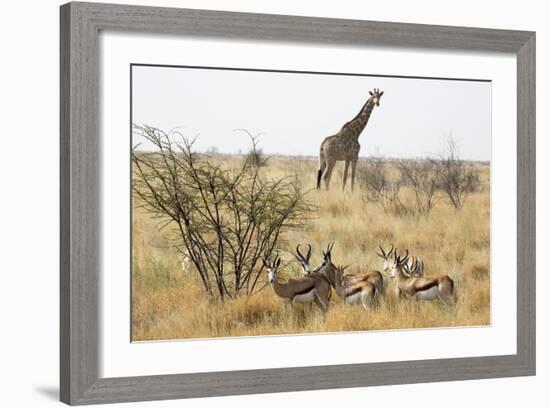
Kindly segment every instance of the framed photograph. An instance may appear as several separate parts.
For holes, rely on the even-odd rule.
[[[72,405],[535,375],[535,34],[531,32],[88,3],[69,3],[61,9],[61,400]]]

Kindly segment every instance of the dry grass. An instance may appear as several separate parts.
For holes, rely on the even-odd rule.
[[[481,191],[468,197],[463,209],[457,212],[440,199],[428,217],[388,216],[377,206],[363,203],[359,190],[353,194],[341,192],[341,169],[334,172],[331,192],[311,190],[308,197],[320,207],[308,230],[289,233],[284,239],[289,249],[300,243],[310,242],[314,249],[312,265],[317,265],[321,258],[321,251],[329,241],[334,241],[333,260],[337,263],[350,265],[349,272],[363,272],[381,267],[375,251],[380,243],[394,244],[424,258],[427,276],[447,272],[455,281],[458,297],[457,305],[452,312],[436,302],[421,302],[397,301],[388,290],[378,308],[367,312],[359,306],[345,306],[333,293],[330,309],[326,315],[309,306],[288,308],[267,287],[257,295],[248,298],[242,297],[222,304],[208,301],[203,295],[202,286],[192,271],[182,272],[178,255],[170,246],[168,229],[159,231],[155,220],[142,210],[134,208],[133,227],[133,257],[132,336],[134,341],[145,340],[195,338],[389,329],[486,325],[490,323],[490,272],[489,259],[490,225],[489,167],[479,165],[482,186]],[[266,170],[272,178],[296,173],[305,187],[314,186],[317,164],[315,160],[284,157],[271,158]],[[298,277],[298,265],[291,261],[281,274]],[[237,159],[224,159],[228,166]],[[404,190],[404,199],[410,193]]]

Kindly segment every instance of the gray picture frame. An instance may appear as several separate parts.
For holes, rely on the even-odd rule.
[[[70,3],[61,6],[60,117],[60,216],[61,220],[60,247],[60,391],[61,401],[72,405],[307,390],[535,375],[535,40],[535,32],[394,23],[182,9],[87,3]],[[513,53],[517,58],[517,353],[513,355],[307,367],[117,378],[100,378],[99,373],[99,278],[101,233],[99,219],[100,178],[99,173],[100,154],[98,114],[99,110],[99,71],[98,36],[101,30],[246,39],[350,45],[359,47],[369,45]]]

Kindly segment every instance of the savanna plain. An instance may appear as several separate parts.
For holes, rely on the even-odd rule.
[[[318,160],[312,157],[272,156],[263,164],[262,173],[268,178],[294,177],[305,192],[304,196],[314,207],[302,228],[285,231],[278,241],[279,253],[283,261],[278,274],[280,281],[300,276],[299,265],[292,254],[297,244],[309,244],[313,247],[311,265],[315,268],[322,260],[322,250],[333,241],[332,259],[336,264],[347,265],[346,273],[363,273],[373,270],[382,271],[382,261],[376,253],[380,246],[388,249],[391,245],[423,258],[425,266],[424,275],[448,274],[455,283],[457,299],[455,307],[449,308],[436,301],[418,301],[396,298],[391,289],[393,282],[389,279],[388,289],[380,297],[378,306],[367,310],[360,305],[346,305],[333,293],[328,311],[324,313],[314,305],[295,305],[290,309],[273,293],[264,270],[259,277],[261,290],[251,295],[222,299],[205,295],[204,285],[192,264],[187,263],[182,268],[182,256],[173,245],[174,225],[162,221],[146,210],[140,197],[133,197],[132,204],[132,341],[291,334],[488,325],[490,320],[490,172],[489,163],[470,163],[477,181],[476,188],[467,193],[459,209],[452,206],[441,191],[435,191],[429,202],[429,211],[414,209],[418,191],[404,181],[396,194],[390,193],[384,197],[369,191],[369,171],[373,166],[369,159],[359,159],[354,192],[342,189],[343,163],[337,163],[331,182],[331,190],[315,189]],[[400,178],[400,160],[380,159],[374,167],[383,168],[391,180]],[[214,154],[208,159],[224,167],[230,167],[244,160],[243,156]]]

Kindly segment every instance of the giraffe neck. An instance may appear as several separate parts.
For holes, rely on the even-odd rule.
[[[359,136],[366,126],[369,119],[373,110],[374,106],[373,98],[371,96],[364,105],[359,113],[350,121],[344,125],[343,130],[346,129],[350,131],[345,132],[346,135],[357,140]]]

